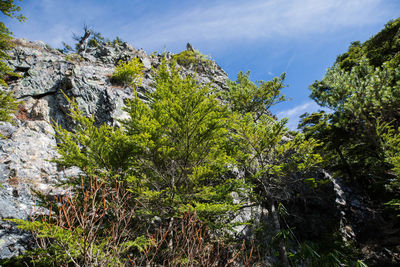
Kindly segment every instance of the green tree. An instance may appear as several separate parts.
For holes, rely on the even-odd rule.
[[[383,150],[386,162],[392,166],[392,170],[394,173],[389,180],[387,186],[388,190],[392,192],[396,192],[400,191],[400,128],[395,129],[393,126],[388,123],[383,123],[378,121],[377,128],[378,133],[381,138],[381,143]],[[400,198],[398,193],[394,198],[390,200],[387,204],[397,210],[398,214],[397,216],[400,216]]]
[[[342,70],[338,64],[329,70],[322,81],[314,83],[311,87],[312,92],[311,96],[319,104],[332,110],[333,114],[321,116],[314,114],[304,118],[300,126],[307,135],[324,141],[326,159],[330,162],[330,166],[353,180],[357,180],[361,184],[374,186],[385,183],[388,177],[387,170],[391,168],[386,164],[379,134],[377,132],[377,121],[387,122],[395,127],[399,127],[399,111],[400,89],[398,83],[400,71],[399,67],[393,68],[386,62],[380,67],[373,67],[366,58],[361,58],[357,64],[350,71]],[[341,160],[333,160],[335,156]],[[370,180],[376,181],[371,185]]]
[[[15,75],[10,68],[6,64],[5,60],[10,59],[6,52],[13,47],[12,38],[12,32],[7,28],[3,22],[0,22],[0,86],[8,87],[5,79],[7,75]],[[0,87],[0,121],[10,121],[11,118],[10,113],[15,112],[19,104],[15,98],[13,97],[12,92],[6,93]],[[6,0],[0,2],[0,11],[6,16],[11,18],[15,18],[21,22],[25,20],[25,17],[20,14],[20,7],[15,4],[13,0]]]
[[[122,45],[124,42],[120,37],[116,36],[114,40],[112,41],[112,45],[115,46]]]
[[[247,114],[240,120],[235,128],[238,134],[240,150],[244,153],[244,167],[247,174],[249,182],[255,186],[256,190],[256,197],[261,205],[268,209],[272,225],[270,229],[274,235],[279,235],[283,229],[279,217],[278,205],[290,199],[293,195],[293,190],[296,184],[302,184],[303,180],[310,177],[305,175],[310,172],[320,161],[320,156],[314,152],[317,142],[313,139],[305,140],[303,134],[298,134],[294,137],[287,139],[288,131],[285,127],[286,120],[278,121],[266,115],[260,116],[257,122],[254,121],[254,117]],[[285,266],[289,266],[285,245],[285,240],[281,239],[278,243],[278,246],[281,262]]]
[[[284,80],[286,75],[284,72],[279,78],[275,77],[272,81],[259,81],[258,84],[253,83],[249,78],[250,72],[245,73],[239,72],[236,81],[228,81],[229,91],[222,93],[225,100],[228,101],[231,107],[232,111],[242,113],[252,113],[256,115],[255,120],[259,117],[266,114],[268,115],[272,115],[269,109],[274,105],[286,100],[285,96],[281,94],[281,89],[285,87]]]
[[[7,86],[4,80],[6,75],[12,73],[12,70],[8,67],[4,61],[9,58],[6,52],[13,47],[12,41],[12,33],[6,26],[3,22],[0,22],[0,85]],[[23,15],[19,14],[21,8],[14,3],[14,0],[4,0],[0,2],[0,10],[4,15],[9,17],[14,18],[22,22],[26,19]]]
[[[234,161],[228,154],[227,142],[229,134],[228,129],[228,112],[225,106],[221,105],[208,86],[199,85],[194,76],[188,75],[183,78],[176,67],[175,63],[167,64],[163,63],[157,71],[155,77],[154,92],[145,95],[148,100],[144,102],[137,97],[128,102],[126,110],[130,116],[123,124],[132,143],[136,144],[135,153],[132,164],[138,172],[137,176],[141,181],[143,194],[147,196],[149,204],[148,208],[154,215],[172,219],[182,211],[189,208],[197,211],[201,218],[206,219],[218,224],[218,215],[223,215],[227,212],[237,209],[229,194],[239,187],[239,182],[225,179],[223,175]]]
[[[336,61],[343,70],[350,71],[353,66],[357,65],[358,61],[363,57],[367,57],[367,58],[372,66],[377,67],[381,66],[385,62],[389,63],[393,67],[397,66],[400,62],[400,40],[399,36],[400,26],[400,18],[389,22],[385,25],[384,29],[362,44],[359,41],[353,42],[346,53],[339,55]]]
[[[173,56],[173,57],[179,65],[183,66],[187,68],[194,68],[194,70],[201,70],[201,66],[205,66],[211,68],[213,63],[213,61],[207,56],[202,54],[197,50],[192,49],[188,50],[185,50]]]
[[[12,117],[10,114],[15,112],[17,110],[19,103],[15,97],[13,97],[12,93],[7,93],[0,91],[0,121],[11,121]]]
[[[93,36],[89,39],[88,44],[89,47],[96,47],[100,44],[104,43],[105,41],[105,39],[100,32],[93,32],[92,35]]]
[[[304,115],[300,127],[308,137],[313,137],[325,143],[322,149],[325,158],[330,168],[338,173],[358,182],[368,188],[376,190],[382,190],[382,185],[392,178],[388,171],[392,168],[386,159],[382,144],[381,137],[377,131],[378,121],[388,123],[395,128],[400,126],[400,115],[399,111],[400,89],[399,85],[400,77],[399,59],[400,43],[400,19],[388,23],[382,31],[364,43],[353,42],[348,51],[342,55],[338,56],[336,63],[327,72],[324,78],[320,81],[316,81],[310,88],[312,92],[311,96],[318,104],[331,110],[331,114],[318,114]]]
[[[223,94],[233,114],[234,128],[235,134],[233,140],[234,145],[239,152],[237,159],[240,166],[246,175],[246,181],[253,186],[254,190],[256,203],[268,209],[271,223],[270,229],[264,229],[276,236],[281,236],[284,230],[281,225],[278,207],[283,202],[289,199],[295,184],[301,184],[308,172],[320,162],[320,155],[313,153],[317,143],[314,139],[305,140],[303,135],[291,136],[285,126],[287,119],[280,121],[272,117],[269,108],[285,99],[280,90],[284,87],[284,75],[267,82],[260,82],[258,86],[249,80],[249,73],[239,73],[237,81],[229,83],[229,91]],[[289,262],[284,239],[278,238],[278,250],[282,266],[289,266]],[[270,243],[267,239],[260,241],[268,247]]]
[[[323,156],[325,168],[331,171],[335,174],[361,186],[377,204],[389,204],[398,211],[400,204],[399,146],[400,104],[400,18],[388,23],[382,31],[363,43],[357,42],[352,43],[347,52],[339,56],[334,64],[327,72],[321,81],[317,81],[310,86],[312,98],[320,105],[331,110],[329,114],[322,112],[304,115],[299,127],[303,131],[307,138],[314,138],[323,144],[319,151]]]

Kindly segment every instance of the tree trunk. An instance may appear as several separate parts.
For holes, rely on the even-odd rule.
[[[173,253],[174,249],[173,241],[174,237],[174,217],[171,217],[169,223],[168,229],[170,232],[170,239],[168,243],[168,247],[171,253]],[[171,184],[171,193],[170,191],[171,197],[171,202],[172,200],[171,206],[171,208],[174,200],[175,192],[175,177],[176,176],[172,175]]]
[[[77,53],[80,55],[84,55],[86,51],[87,47],[88,40],[92,32],[91,30],[87,29],[87,27],[84,28],[85,33],[84,34],[79,41],[78,46]]]
[[[350,179],[354,179],[354,178],[351,168],[341,151],[339,147],[337,147],[339,146],[335,147],[335,149],[339,156],[348,174]]]
[[[275,235],[279,233],[281,230],[279,219],[278,212],[276,209],[275,204],[273,200],[269,200],[269,209],[273,225]],[[278,244],[279,254],[281,263],[283,267],[290,267],[286,251],[285,245],[283,240],[281,239]]]

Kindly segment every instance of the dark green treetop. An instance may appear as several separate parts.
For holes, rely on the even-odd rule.
[[[337,171],[338,175],[344,176],[357,181],[366,188],[373,189],[371,192],[384,190],[382,186],[392,179],[391,166],[385,155],[382,139],[378,130],[378,125],[383,123],[388,124],[397,129],[400,125],[400,67],[399,63],[400,39],[400,18],[388,23],[383,30],[364,43],[354,42],[346,53],[340,55],[321,81],[317,81],[310,86],[311,96],[318,104],[331,110],[331,114],[317,113],[303,116],[303,121],[300,126],[307,136],[316,138],[324,143],[323,149],[328,168]],[[386,194],[380,194],[384,199]]]

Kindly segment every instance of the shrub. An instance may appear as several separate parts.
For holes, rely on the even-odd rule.
[[[71,54],[67,54],[66,57],[66,61],[71,62],[82,62],[84,60],[83,57],[75,53]]]
[[[167,226],[163,225],[153,230],[151,226],[142,235],[138,229],[132,228],[132,222],[137,219],[135,207],[128,206],[131,201],[132,193],[127,191],[118,183],[111,187],[106,183],[95,181],[90,184],[88,189],[82,188],[81,195],[76,194],[57,197],[56,202],[49,206],[49,215],[44,215],[33,221],[26,221],[18,219],[6,219],[17,224],[20,229],[32,232],[36,244],[35,249],[15,258],[0,261],[5,266],[104,266],[229,266],[233,265],[252,266],[260,262],[261,257],[259,251],[253,242],[238,242],[212,233],[205,223],[200,220],[195,213],[186,212]]]
[[[173,56],[174,60],[175,58],[177,62],[180,66],[189,67],[194,66],[195,68],[199,65],[204,65],[208,67],[212,66],[212,60],[207,56],[200,53],[199,51],[195,50],[193,51],[189,50],[185,50],[178,54]]]
[[[106,182],[96,177],[90,177],[90,182],[85,186],[83,180],[81,189],[62,196],[56,197],[55,201],[47,203],[49,210],[48,215],[42,215],[32,221],[27,221],[16,219],[8,220],[18,224],[19,228],[33,233],[36,245],[34,250],[26,252],[23,256],[0,263],[9,266],[14,266],[18,263],[33,266],[113,266],[125,266],[128,261],[127,252],[136,249],[140,251],[146,248],[148,242],[141,236],[135,236],[136,231],[127,228],[132,226],[136,210],[132,200],[132,193],[128,192],[117,177],[102,177],[115,182]]]
[[[0,121],[3,121],[15,123],[12,121],[12,117],[10,114],[14,113],[18,110],[18,106],[23,103],[22,102],[18,102],[11,92],[7,93],[2,91],[0,91]],[[0,133],[0,139],[5,138],[7,138],[5,136]]]
[[[19,104],[21,103],[17,101],[17,99],[11,94],[13,93],[7,93],[0,91],[0,121],[11,121],[12,117],[10,114],[16,112]]]
[[[91,47],[98,47],[99,45],[98,41],[95,39],[93,38],[88,41],[88,46]]]
[[[118,45],[122,45],[124,41],[119,37],[118,36],[112,41],[112,45],[114,46]]]
[[[144,69],[144,65],[140,62],[139,58],[133,58],[132,60],[128,62],[120,61],[115,68],[115,70],[112,76],[111,80],[113,83],[120,84],[125,86],[129,85],[133,87],[134,87],[138,84],[141,85],[142,78],[143,74],[142,73]]]
[[[0,85],[7,87],[5,79],[8,74],[13,74],[11,69],[5,62],[10,58],[6,51],[13,48],[13,42],[12,33],[4,23],[0,21]],[[0,2],[0,12],[1,14],[10,18],[14,18],[21,22],[25,21],[27,19],[23,15],[19,13],[21,9],[18,5],[14,4],[13,0],[4,0]],[[3,16],[2,19],[3,22]]]

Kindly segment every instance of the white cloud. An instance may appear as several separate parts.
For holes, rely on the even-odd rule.
[[[383,5],[383,0],[280,0],[257,0],[253,1],[227,1],[222,4],[217,4],[205,7],[199,7],[187,10],[180,10],[181,14],[168,13],[139,22],[144,27],[137,27],[137,22],[128,24],[120,30],[126,32],[134,28],[144,30],[132,32],[136,43],[144,47],[154,46],[154,43],[166,44],[203,41],[240,41],[277,38],[281,37],[290,38],[306,37],[308,34],[329,32],[348,27],[362,26],[375,23],[381,20],[383,16],[397,13],[387,5]]]
[[[295,55],[292,55],[288,61],[288,63],[287,63],[285,68],[285,72],[287,72],[290,66],[294,60],[295,59]]]
[[[72,30],[79,33],[84,22],[109,37],[117,35],[130,42],[136,47],[143,47],[147,50],[158,49],[165,45],[168,49],[181,47],[188,41],[195,45],[206,44],[210,46],[222,48],[226,46],[231,42],[242,43],[248,41],[262,40],[266,42],[277,39],[308,39],[311,34],[316,34],[344,30],[353,27],[385,23],[389,17],[397,18],[399,10],[398,0],[253,0],[249,1],[237,0],[201,1],[195,5],[183,4],[170,5],[165,1],[160,9],[150,9],[151,5],[139,0],[126,2],[121,0],[105,1],[99,5],[96,0],[86,1],[72,0],[68,1],[54,0],[23,1],[23,14],[28,17],[28,22],[23,24],[11,22],[17,36],[32,39],[40,39],[54,46],[60,45],[60,41],[70,38]],[[132,10],[133,15],[118,15],[125,10]]]
[[[9,25],[17,38],[26,38],[30,40],[41,40],[49,44],[54,47],[60,47],[62,42],[72,42],[72,33],[81,33],[83,24],[90,24],[87,26],[91,27],[90,21],[98,21],[102,22],[102,16],[105,16],[108,11],[100,5],[96,5],[86,2],[72,0],[68,1],[54,0],[36,0],[34,1],[25,1],[21,2],[21,13],[28,18],[25,23],[21,23],[15,20],[11,20],[7,21],[7,25]]]
[[[279,119],[286,118],[290,119],[289,120],[287,125],[290,129],[295,130],[297,129],[297,126],[300,120],[300,115],[304,114],[305,112],[310,113],[315,112],[319,110],[323,110],[328,111],[328,109],[324,108],[323,108],[317,104],[313,101],[310,101],[294,107],[290,109],[284,110],[279,112],[277,115]]]

